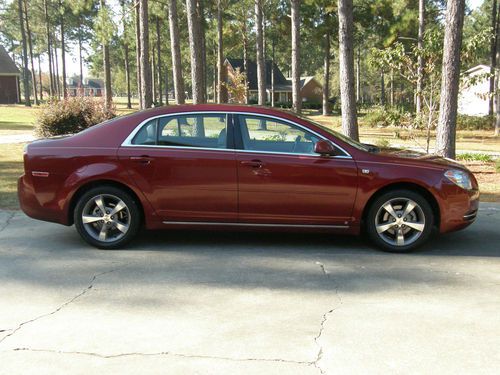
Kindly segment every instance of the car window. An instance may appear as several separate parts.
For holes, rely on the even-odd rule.
[[[243,145],[245,150],[249,150],[275,152],[305,154],[314,154],[314,145],[320,138],[302,128],[276,119],[256,116],[239,115],[239,122],[242,135]]]
[[[145,145],[152,144],[163,146],[194,147],[207,148],[227,148],[227,129],[226,131],[227,119],[225,114],[188,114],[184,115],[160,117],[143,126],[134,138],[132,144],[141,144]]]
[[[157,141],[157,121],[158,120],[154,119],[145,124],[139,131],[132,140],[132,144],[137,145],[156,145]]]

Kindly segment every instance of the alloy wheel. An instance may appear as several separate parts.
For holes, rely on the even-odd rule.
[[[83,209],[81,219],[86,232],[93,238],[98,241],[107,243],[116,241],[125,236],[129,229],[131,221],[130,211],[124,201],[114,195],[108,194],[100,194],[88,200]]]
[[[408,198],[393,198],[384,203],[378,210],[375,216],[375,228],[378,235],[383,241],[390,245],[400,247],[411,245],[421,237],[424,231],[426,225],[426,221],[424,213],[420,205],[413,200]]]

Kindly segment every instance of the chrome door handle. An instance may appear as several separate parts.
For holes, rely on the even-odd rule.
[[[143,155],[139,156],[130,156],[130,160],[138,163],[145,164],[150,164],[154,159],[146,155]]]
[[[265,164],[260,160],[245,160],[240,162],[240,164],[244,166],[249,166],[253,168],[262,168]]]

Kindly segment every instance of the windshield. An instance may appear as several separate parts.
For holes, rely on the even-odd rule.
[[[352,139],[319,123],[308,118],[306,118],[302,116],[300,116],[300,118],[313,124],[316,126],[338,138],[344,142],[357,149],[360,150],[369,152],[371,148],[370,146],[363,144]]]

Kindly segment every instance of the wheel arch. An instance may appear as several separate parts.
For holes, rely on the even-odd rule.
[[[424,197],[429,203],[433,212],[434,216],[434,226],[438,228],[440,227],[440,223],[441,217],[440,208],[437,200],[431,191],[430,191],[421,185],[415,183],[409,182],[397,182],[385,186],[376,191],[368,200],[364,207],[361,218],[361,226],[364,230],[365,227],[366,217],[372,204],[377,198],[386,193],[393,190],[399,190],[403,189],[413,191],[418,193]]]
[[[77,189],[71,198],[68,209],[67,214],[68,225],[74,224],[74,219],[73,214],[76,207],[78,201],[83,194],[87,191],[93,188],[105,185],[106,186],[111,186],[116,188],[121,189],[128,193],[136,202],[139,208],[141,215],[141,222],[143,223],[145,219],[145,213],[143,203],[135,191],[125,184],[114,180],[106,179],[90,180],[84,184]]]

